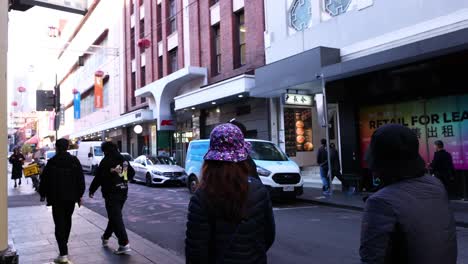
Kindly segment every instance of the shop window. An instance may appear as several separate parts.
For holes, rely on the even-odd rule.
[[[249,105],[244,105],[246,106],[241,106],[236,108],[236,116],[240,116],[250,114],[251,112],[251,106]]]
[[[131,58],[132,60],[135,59],[135,28],[133,28],[135,27],[131,28],[130,33],[130,42]]]
[[[176,4],[175,0],[169,0],[169,16],[168,21],[169,19],[168,27],[168,31],[169,35],[177,31],[176,11]]]
[[[140,33],[140,39],[145,38],[145,23],[144,19],[141,19],[140,22],[140,29],[139,27]]]
[[[213,75],[217,75],[221,73],[221,52],[220,31],[220,25],[218,22],[218,24],[212,27],[212,42],[213,56],[212,61],[213,59],[212,67],[212,71]]]
[[[298,152],[312,151],[314,148],[313,143],[312,120],[312,113],[310,108],[285,108],[284,111],[285,135],[286,153],[291,157],[295,157]]]
[[[240,67],[246,64],[246,31],[244,10],[240,11],[235,14],[236,24],[236,30],[237,34],[236,39],[236,50],[235,54],[236,58],[235,59],[236,67]]]
[[[177,48],[172,50],[169,53],[169,65],[170,73],[173,73],[177,71],[178,69],[178,59]]]
[[[131,76],[131,105],[132,107],[136,106],[136,99],[135,95],[136,87],[136,74],[134,71]]]

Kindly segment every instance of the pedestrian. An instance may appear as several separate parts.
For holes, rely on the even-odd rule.
[[[106,229],[101,238],[103,246],[108,246],[108,242],[113,233],[117,236],[119,247],[113,252],[119,255],[127,253],[131,251],[129,244],[129,240],[123,220],[122,211],[128,195],[128,181],[133,179],[134,171],[127,160],[120,154],[116,145],[111,142],[105,142],[100,146],[105,155],[98,167],[94,178],[89,189],[89,197],[94,199],[94,194],[100,186],[104,200],[108,218],[108,224]]]
[[[248,163],[249,171],[249,176],[251,176],[260,180],[259,173],[258,175],[257,167],[254,161],[249,154],[246,161]],[[240,122],[235,119],[231,119],[229,123],[230,123],[238,127],[241,131],[245,139],[247,132],[247,130],[245,126]]]
[[[436,140],[434,144],[436,151],[435,151],[433,160],[430,165],[430,169],[432,174],[440,180],[444,185],[448,194],[449,192],[449,188],[450,182],[454,181],[455,170],[451,154],[444,149],[444,143],[440,140]]]
[[[273,244],[275,237],[275,225],[271,201],[267,190],[258,179],[249,176],[247,159],[250,144],[244,141],[243,135],[238,127],[228,123],[215,127],[210,136],[210,147],[204,158],[201,183],[199,188],[191,199],[189,206],[185,245],[186,263],[193,264],[235,263],[242,264],[258,264],[267,263],[267,251]]]
[[[328,170],[329,172],[328,165],[328,159],[327,144],[327,140],[325,139],[321,139],[321,146],[318,151],[317,156],[317,164],[319,165],[320,171],[320,175],[322,182],[323,185],[322,190],[325,195],[328,195],[330,192],[330,181],[328,175]]]
[[[59,249],[59,255],[54,261],[57,263],[68,263],[68,242],[72,225],[72,217],[75,207],[75,202],[81,207],[82,197],[85,191],[85,181],[81,165],[78,159],[67,152],[70,142],[66,139],[60,139],[56,141],[56,155],[48,161],[42,173],[39,191],[41,197],[41,201],[47,200],[47,205],[52,207],[52,213],[55,226],[55,235]]]
[[[9,157],[9,161],[12,165],[12,172],[11,179],[14,180],[14,188],[17,188],[18,184],[20,185],[21,185],[21,181],[23,172],[23,166],[25,159],[25,158],[21,152],[19,147],[16,147],[13,154]],[[19,180],[19,181],[17,185],[17,180]]]
[[[333,182],[333,180],[336,176],[341,182],[343,191],[347,188],[346,183],[341,173],[341,166],[340,161],[339,154],[334,143],[330,143],[330,148],[329,146],[330,154],[330,161],[332,170],[331,171],[331,177],[332,177],[331,181]]]
[[[367,199],[362,220],[360,254],[362,263],[371,264],[381,263],[436,264],[455,264],[457,260],[457,243],[455,223],[453,213],[449,207],[448,197],[441,182],[434,177],[425,174],[425,163],[419,154],[419,142],[415,133],[405,126],[393,124],[380,127],[373,135],[366,158],[370,170],[382,180],[382,187]]]

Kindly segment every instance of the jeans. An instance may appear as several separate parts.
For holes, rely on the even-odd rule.
[[[323,186],[323,191],[329,191],[330,189],[330,184],[328,176],[328,168],[321,166],[320,167],[320,174]]]
[[[52,210],[53,218],[55,225],[55,235],[59,249],[60,254],[61,256],[68,255],[68,246],[67,246],[71,229],[72,223],[72,217],[75,207],[75,202],[61,202],[52,204]]]
[[[122,211],[124,205],[128,195],[119,193],[117,194],[111,194],[105,197],[105,205],[108,216],[108,224],[103,236],[104,239],[109,239],[114,232],[117,237],[119,245],[124,246],[129,243],[127,234],[123,220]]]

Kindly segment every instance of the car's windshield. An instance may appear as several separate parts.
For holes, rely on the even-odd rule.
[[[161,164],[171,165],[175,165],[175,162],[171,159],[168,157],[157,157],[157,158]]]
[[[155,161],[150,158],[147,158],[146,161],[146,165],[152,165],[157,164],[157,162],[153,162]]]
[[[102,156],[104,155],[100,146],[94,146],[94,156]]]
[[[267,142],[263,142],[251,141],[252,148],[250,154],[251,158],[255,160],[276,161],[286,161],[288,160],[287,156],[283,153],[272,143]]]
[[[46,157],[48,159],[50,159],[55,156],[55,151],[49,151],[51,152],[47,152]]]

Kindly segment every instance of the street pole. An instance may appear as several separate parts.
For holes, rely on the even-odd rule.
[[[58,139],[58,129],[59,122],[57,122],[57,115],[60,114],[59,111],[58,112],[60,106],[58,105],[56,105],[57,99],[54,100],[55,108],[54,126],[55,130],[55,141],[59,140]],[[58,84],[58,80],[57,73],[55,75],[55,92],[54,90],[55,96],[60,96],[60,94],[58,92],[58,87],[57,89]]]
[[[323,106],[324,110],[324,114],[326,130],[326,141],[327,156],[328,170],[327,175],[329,182],[329,187],[330,195],[334,194],[333,193],[332,177],[331,156],[329,145],[330,145],[329,125],[328,110],[328,104],[326,91],[326,87],[325,78],[323,74],[320,75],[321,80],[322,90],[324,99]]]

